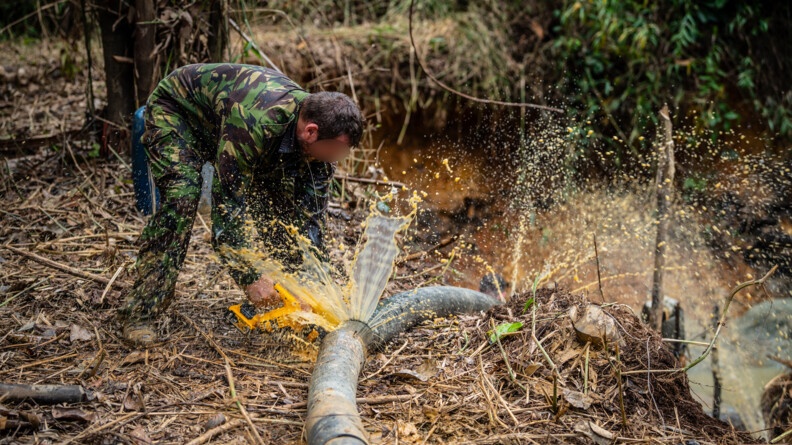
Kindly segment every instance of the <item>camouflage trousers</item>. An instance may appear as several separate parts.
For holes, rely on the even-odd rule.
[[[155,317],[168,306],[173,297],[176,281],[187,252],[192,228],[196,216],[202,185],[201,169],[206,161],[195,150],[195,140],[189,132],[179,132],[159,124],[155,111],[148,109],[146,113],[146,133],[144,137],[152,178],[160,193],[161,206],[150,218],[139,238],[140,249],[135,266],[138,276],[120,311],[121,318],[132,320],[143,320]],[[168,120],[182,119],[171,115]]]

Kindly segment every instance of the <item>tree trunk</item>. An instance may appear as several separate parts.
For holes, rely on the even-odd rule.
[[[126,128],[128,122],[134,109],[135,102],[134,85],[134,60],[132,54],[133,29],[128,19],[129,9],[123,0],[97,0],[98,18],[101,31],[108,103],[105,113],[105,119],[117,125],[115,133],[120,128]]]
[[[135,21],[134,64],[136,79],[136,95],[137,99],[136,108],[144,105],[155,84],[158,77],[158,58],[155,52],[156,44],[156,26],[153,22],[156,18],[156,9],[153,0],[135,0]]]
[[[227,61],[226,52],[229,38],[228,15],[228,0],[212,0],[210,5],[208,45],[210,56],[210,62],[223,62]]]
[[[659,332],[662,332],[662,316],[664,308],[664,298],[662,294],[663,272],[667,247],[667,234],[670,222],[669,210],[673,199],[673,185],[675,168],[674,159],[674,145],[672,137],[672,125],[667,104],[659,112],[661,129],[658,133],[658,138],[657,193],[657,218],[658,222],[655,253],[655,260],[651,298],[653,303],[648,318],[649,325]]]

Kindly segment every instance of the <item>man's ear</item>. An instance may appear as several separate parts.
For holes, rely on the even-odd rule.
[[[312,144],[318,140],[318,132],[319,128],[316,123],[311,122],[305,125],[304,132],[307,138],[305,138],[307,143]]]

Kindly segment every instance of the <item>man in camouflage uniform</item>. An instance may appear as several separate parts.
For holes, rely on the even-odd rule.
[[[263,67],[231,64],[198,64],[179,68],[162,80],[148,99],[144,140],[154,181],[160,192],[162,206],[151,218],[139,238],[141,246],[136,265],[138,277],[119,313],[127,340],[140,344],[150,344],[157,339],[151,323],[172,300],[177,277],[186,254],[201,192],[201,170],[204,163],[211,162],[215,169],[212,187],[212,243],[234,279],[245,291],[251,302],[259,306],[275,304],[277,295],[270,279],[257,272],[243,256],[234,254],[240,248],[253,247],[258,240],[273,254],[293,241],[280,224],[270,224],[276,221],[295,226],[323,253],[324,218],[334,163],[346,156],[350,147],[358,144],[362,131],[362,118],[358,108],[345,94],[325,92],[310,94],[280,73]],[[255,240],[245,223],[255,221],[261,235]],[[281,258],[287,265],[299,261],[287,255]]]

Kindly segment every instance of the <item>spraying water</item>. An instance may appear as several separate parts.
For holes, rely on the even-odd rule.
[[[649,139],[638,137],[618,154],[611,151],[585,151],[595,143],[590,121],[568,124],[540,122],[514,152],[493,166],[493,159],[460,143],[437,141],[435,148],[383,149],[385,172],[427,192],[436,216],[425,225],[432,231],[451,226],[471,241],[473,251],[509,279],[515,292],[530,290],[534,283],[554,282],[568,291],[587,294],[592,301],[601,302],[600,285],[606,302],[626,303],[637,312],[650,295],[656,234],[654,169],[657,153]],[[679,171],[665,266],[664,294],[681,301],[685,311],[688,339],[703,341],[712,338],[712,313],[737,283],[761,275],[776,263],[782,268],[778,280],[768,285],[772,298],[791,295],[783,270],[790,270],[792,221],[787,200],[792,184],[787,154],[773,152],[767,141],[742,136],[738,130],[716,135],[680,126],[674,129]],[[739,321],[741,315],[769,297],[757,289],[748,289],[736,297],[720,347],[724,402],[740,414],[749,430],[763,429],[757,403],[763,384],[779,370],[744,359],[771,353],[757,350]],[[454,169],[468,174],[453,190],[450,179],[438,184],[435,172],[444,170],[440,164],[424,170],[410,167],[428,165],[438,152],[447,157],[450,150],[454,152]],[[470,286],[486,272],[480,262],[459,262],[448,280],[451,284]],[[709,361],[693,369],[690,380],[706,409],[712,402]],[[619,169],[604,181],[589,176],[619,162],[628,162],[632,167]],[[775,330],[774,334],[787,350],[792,350],[786,330]],[[469,200],[488,203],[488,208],[472,210]],[[468,225],[461,228],[444,222],[445,218]],[[769,313],[780,313],[782,305],[774,304]],[[690,355],[696,356],[701,350],[691,346]],[[594,235],[600,251],[595,256]],[[746,374],[753,384],[745,385]]]
[[[299,328],[305,325],[316,325],[330,332],[346,320],[368,321],[373,314],[391,275],[399,249],[396,242],[396,234],[408,226],[414,213],[404,216],[385,216],[372,207],[371,213],[364,223],[363,246],[354,259],[349,276],[345,278],[346,284],[342,286],[337,283],[330,265],[320,259],[310,241],[299,233],[294,227],[287,227],[302,258],[302,264],[297,269],[292,271],[263,249],[242,248],[227,252],[274,281],[302,304],[299,308],[295,305],[293,310],[278,309],[278,324]],[[417,206],[418,198],[411,200]]]
[[[351,280],[349,282],[346,293],[349,297],[349,319],[364,321],[368,321],[374,312],[387,283],[393,272],[394,263],[399,251],[395,239],[396,233],[407,226],[411,218],[388,217],[376,215],[367,220],[364,236],[366,241],[362,250],[355,259]]]

